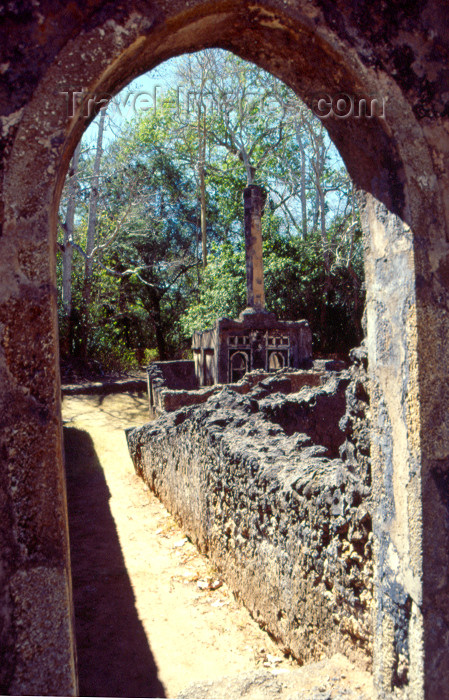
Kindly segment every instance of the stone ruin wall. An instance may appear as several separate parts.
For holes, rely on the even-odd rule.
[[[167,412],[174,411],[186,406],[203,403],[211,396],[220,392],[224,385],[219,384],[203,387],[199,387],[195,371],[194,361],[186,360],[179,361],[151,362],[147,370],[149,405],[150,419],[155,419]],[[281,391],[285,393],[291,393],[299,391],[303,386],[319,386],[324,372],[324,367],[320,370],[282,371],[279,377],[273,380],[272,374],[263,370],[256,370],[247,373],[241,381],[227,384],[228,387],[240,394],[247,394],[256,384],[265,380],[270,382],[271,391]]]
[[[370,501],[370,466],[367,421],[368,399],[364,366],[366,354],[362,351],[353,353],[354,363],[348,372],[330,372],[321,386],[305,388],[289,396],[279,393],[281,378],[267,378],[243,395],[226,386],[201,405],[188,406],[164,415],[156,422],[128,431],[128,441],[135,469],[177,519],[190,539],[210,558],[237,597],[245,604],[255,619],[279,641],[283,650],[304,662],[338,651],[369,669],[372,651],[372,543]]]
[[[222,46],[270,71],[291,86],[310,106],[317,95],[355,95],[357,100],[374,96],[387,105],[387,118],[327,119],[326,125],[365,201],[361,209],[366,241],[365,261],[372,424],[372,458],[376,575],[374,678],[378,697],[388,697],[406,682],[409,699],[445,697],[449,686],[449,544],[449,444],[447,339],[449,335],[449,138],[447,100],[449,53],[446,6],[439,0],[424,0],[420,3],[372,3],[266,0],[221,3],[203,0],[123,0],[119,3],[63,3],[50,0],[43,4],[10,2],[2,17],[3,85],[0,100],[2,151],[0,226],[2,281],[0,292],[0,355],[2,435],[1,449],[0,690],[6,693],[65,695],[77,693],[61,431],[54,275],[57,210],[60,191],[73,150],[88,122],[87,107],[105,93],[114,94],[127,82],[167,58],[207,46]],[[72,117],[55,97],[84,87],[88,88]],[[410,660],[410,676],[407,682],[397,661],[402,653]]]

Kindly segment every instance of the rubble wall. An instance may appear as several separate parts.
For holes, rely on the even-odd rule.
[[[241,396],[227,387],[204,403],[166,414],[156,422],[128,432],[128,443],[136,470],[182,525],[186,533],[204,554],[209,556],[237,597],[242,600],[256,620],[280,641],[282,648],[302,661],[318,659],[322,653],[342,652],[365,667],[370,667],[372,638],[371,619],[372,590],[371,527],[368,481],[364,473],[358,474],[351,443],[351,417],[340,414],[343,459],[329,457],[329,448],[314,444],[309,435],[302,433],[287,434],[279,424],[271,421],[254,395]],[[306,394],[310,404],[320,405],[308,386],[296,395],[298,405],[303,407]],[[280,405],[287,400],[291,408],[295,397],[276,394],[270,399]],[[355,385],[344,378],[348,393]],[[324,387],[317,387],[318,396]]]
[[[147,368],[147,377],[150,413],[151,418],[157,417],[162,411],[167,410],[164,397],[167,392],[173,389],[175,394],[185,394],[185,392],[192,391],[199,387],[195,372],[194,362],[187,360],[176,360],[178,361],[152,362]],[[178,408],[182,403],[177,403]]]
[[[175,411],[185,406],[204,403],[209,397],[220,392],[224,385],[220,384],[199,387],[194,371],[194,363],[190,361],[169,361],[165,362],[153,362],[147,367],[149,406],[150,419],[156,419],[165,412]],[[291,371],[285,369],[277,373],[271,373],[264,370],[248,372],[239,382],[226,384],[239,394],[247,394],[256,384],[261,383],[259,393],[266,395],[276,390],[286,393],[296,392],[305,385],[312,386],[320,385],[323,374],[322,370],[311,370]]]

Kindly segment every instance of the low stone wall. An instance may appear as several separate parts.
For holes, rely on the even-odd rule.
[[[115,393],[134,392],[146,392],[147,388],[147,381],[144,379],[135,378],[133,379],[105,380],[96,382],[92,382],[81,384],[67,384],[61,386],[61,396],[98,394],[99,395]]]
[[[344,460],[330,457],[330,447],[316,445],[305,432],[287,433],[266,407],[268,398],[256,399],[260,384],[244,397],[226,387],[203,403],[166,414],[156,422],[128,432],[128,443],[136,470],[182,525],[186,533],[215,564],[237,597],[242,600],[257,621],[279,640],[284,650],[302,661],[318,659],[322,655],[339,651],[366,667],[370,666],[372,585],[371,528],[367,475],[358,473],[351,430],[354,418],[341,413],[341,394],[354,392],[356,379],[349,373],[330,380],[338,385],[334,422],[340,418],[340,446]],[[291,414],[298,406],[303,415],[309,406],[308,424],[310,428],[312,409],[323,396],[323,387],[304,389],[295,396],[285,397],[278,394],[270,399],[279,405],[288,400]],[[349,408],[353,412],[366,410],[356,398]]]
[[[149,404],[150,418],[155,418],[166,410],[165,403],[165,392],[174,390],[175,394],[177,390],[184,392],[190,391],[198,389],[198,383],[195,373],[194,361],[189,360],[180,360],[176,361],[152,362],[147,368],[147,373]],[[177,407],[183,404],[179,403]]]
[[[192,361],[175,361],[171,362],[154,362],[147,367],[148,381],[149,409],[150,419],[156,419],[166,412],[174,411],[186,406],[204,403],[211,396],[220,392],[226,386],[241,394],[246,394],[252,390],[255,385],[260,383],[260,394],[267,395],[275,391],[281,391],[286,394],[299,391],[303,386],[319,386],[325,370],[301,370],[297,371],[283,370],[273,373],[257,370],[247,373],[241,381],[226,385],[219,384],[198,388]]]

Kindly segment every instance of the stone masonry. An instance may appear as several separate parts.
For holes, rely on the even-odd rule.
[[[193,361],[184,360],[182,361],[152,362],[147,369],[147,378],[150,419],[158,418],[165,412],[173,411],[186,406],[203,403],[211,396],[220,392],[224,385],[218,384],[200,387],[197,380]],[[241,381],[225,384],[238,394],[246,394],[251,391],[256,384],[260,383],[260,392],[267,394],[273,391],[281,391],[287,394],[296,392],[304,386],[319,386],[325,370],[319,368],[299,371],[286,369],[273,375],[265,370],[253,371],[245,374]]]
[[[158,421],[128,432],[128,442],[136,470],[178,520],[187,534],[212,560],[236,595],[243,601],[257,621],[279,641],[284,651],[303,661],[317,660],[323,652],[342,652],[365,667],[371,666],[372,636],[372,545],[369,476],[365,462],[360,470],[356,460],[358,438],[353,421],[366,416],[367,395],[357,398],[363,377],[327,372],[322,377],[324,384],[287,395],[278,393],[283,378],[261,381],[244,396],[225,386],[202,404],[164,414]],[[338,458],[342,446],[343,460]]]
[[[340,152],[360,194],[366,250],[367,348],[369,356],[375,601],[374,630],[374,672],[377,697],[391,697],[403,690],[411,700],[445,697],[449,683],[449,421],[449,361],[449,138],[447,96],[449,89],[448,13],[442,0],[379,3],[324,0],[125,0],[119,3],[12,0],[0,7],[0,193],[0,464],[0,690],[5,694],[68,695],[77,693],[64,470],[62,450],[55,281],[57,214],[62,185],[76,144],[105,97],[115,94],[135,77],[175,55],[215,46],[225,48],[267,69],[287,83],[316,112],[323,103],[322,121]],[[405,680],[398,661],[400,653],[408,658],[409,674]],[[349,98],[346,114],[338,113],[339,95]]]
[[[264,210],[266,195],[265,191],[261,188],[255,185],[251,185],[246,187],[243,194],[244,202],[244,218],[246,265],[247,295],[247,306],[250,312],[259,312],[265,310],[265,299],[263,269],[262,234],[262,225],[261,221]]]

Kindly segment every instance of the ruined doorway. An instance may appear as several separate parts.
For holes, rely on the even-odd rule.
[[[204,385],[207,386],[212,385],[214,382],[213,368],[214,358],[214,352],[209,350],[209,351],[205,350],[203,357],[203,369]]]
[[[279,352],[271,352],[269,356],[269,361],[268,365],[269,369],[275,371],[281,369],[285,366],[285,357]]]
[[[43,36],[40,16],[11,17],[4,45],[21,30],[43,40],[33,57],[36,71],[27,71],[29,57],[13,55],[5,70],[11,92],[5,99],[5,149],[2,310],[4,383],[2,414],[11,439],[5,446],[14,483],[3,486],[14,514],[4,520],[2,533],[11,545],[5,565],[5,591],[14,585],[16,608],[6,602],[6,639],[15,648],[2,672],[9,690],[29,694],[71,694],[76,687],[70,611],[70,593],[59,412],[54,268],[57,204],[68,162],[86,123],[87,104],[102,92],[114,94],[133,77],[170,56],[204,46],[223,46],[271,70],[311,103],[316,95],[372,95],[389,98],[388,124],[375,117],[355,122],[335,116],[327,125],[356,183],[368,193],[364,206],[368,245],[368,338],[371,375],[376,398],[373,413],[373,438],[376,449],[376,528],[381,548],[378,562],[375,665],[377,686],[383,693],[405,682],[415,698],[443,695],[448,685],[449,650],[440,643],[449,628],[446,603],[448,560],[445,495],[447,456],[446,398],[442,399],[440,389],[446,385],[448,317],[447,312],[447,217],[443,206],[447,169],[443,115],[429,73],[446,65],[444,40],[439,45],[435,64],[429,65],[429,36],[440,37],[444,27],[437,4],[430,3],[428,16],[391,5],[375,8],[370,26],[362,25],[358,12],[347,3],[335,8],[322,4],[281,6],[275,2],[219,4],[198,0],[191,6],[177,1],[171,7],[156,2],[138,8],[131,1],[97,11],[92,7],[66,12],[57,4]],[[55,106],[55,94],[75,92],[81,85],[87,92],[71,115]],[[33,658],[29,653],[29,629],[39,629],[45,640]],[[420,39],[408,47],[400,28],[407,23]],[[410,677],[405,680],[398,666],[402,655],[410,654]],[[434,90],[422,91],[422,78],[414,70],[420,64]],[[23,76],[22,91],[13,91],[11,74]],[[15,627],[19,638],[12,638],[13,622],[26,622]],[[41,624],[51,614],[53,625]],[[410,61],[395,60],[406,53]],[[392,600],[391,590],[401,593]]]
[[[237,382],[241,380],[248,370],[248,359],[247,355],[242,352],[238,352],[231,355],[230,362],[230,382]]]

